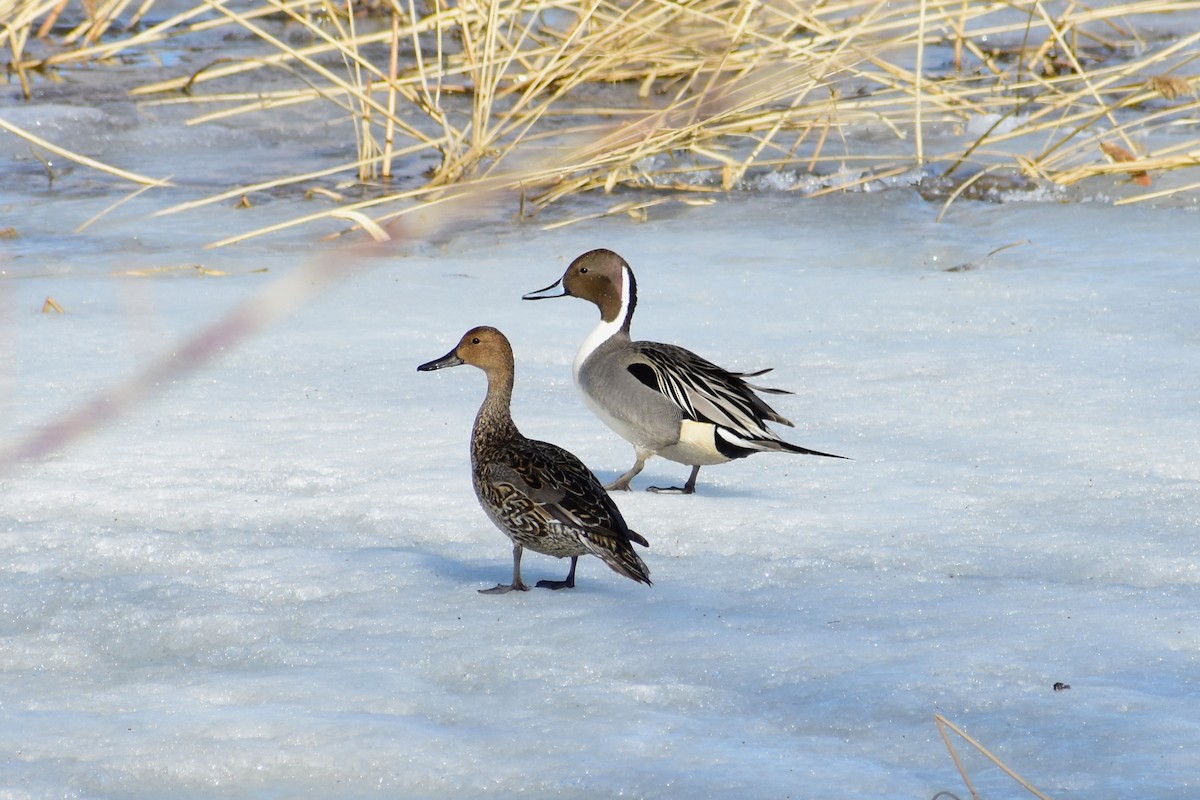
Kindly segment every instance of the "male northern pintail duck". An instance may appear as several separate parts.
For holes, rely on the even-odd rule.
[[[590,470],[575,455],[551,443],[528,439],[519,432],[511,417],[510,406],[514,380],[514,361],[510,342],[498,329],[484,326],[470,329],[449,354],[419,366],[417,371],[429,371],[466,364],[477,366],[487,374],[488,391],[474,422],[471,441],[472,477],[477,498],[487,515],[513,542],[513,579],[510,585],[501,584],[483,593],[502,593],[530,588],[521,580],[520,568],[523,547],[554,557],[571,557],[570,571],[564,581],[539,581],[536,586],[554,589],[573,588],[578,557],[589,553],[598,556],[617,573],[650,586],[649,569],[631,545],[650,546],[641,535],[628,528],[618,508]]]
[[[632,467],[606,489],[626,489],[653,454],[693,467],[685,486],[650,490],[694,493],[699,467],[745,457],[764,450],[843,458],[784,442],[766,425],[768,421],[795,427],[760,398],[754,390],[778,395],[791,392],[748,384],[745,379],[760,376],[770,369],[749,373],[729,372],[683,348],[669,344],[630,340],[630,327],[637,300],[636,283],[632,269],[622,257],[607,249],[596,249],[574,259],[558,282],[523,296],[528,300],[572,296],[592,302],[600,309],[601,321],[580,347],[573,364],[575,382],[589,407],[601,420],[635,447],[636,459]],[[561,285],[561,293],[547,293]]]

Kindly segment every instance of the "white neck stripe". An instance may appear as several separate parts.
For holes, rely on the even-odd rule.
[[[584,340],[577,353],[573,365],[573,373],[577,383],[580,370],[583,363],[598,347],[622,330],[629,311],[630,298],[629,275],[630,270],[626,267],[621,269],[621,303],[619,312],[613,321],[605,321],[602,317],[599,323]]]

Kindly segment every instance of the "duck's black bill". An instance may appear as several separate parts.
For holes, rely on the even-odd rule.
[[[533,300],[544,299],[567,296],[566,289],[554,294],[547,294],[549,291],[559,287],[562,282],[561,278],[551,285],[539,290],[528,293],[522,296],[522,300]]]
[[[444,368],[458,366],[465,363],[453,350],[442,357],[422,364],[417,367],[417,371],[432,371]]]

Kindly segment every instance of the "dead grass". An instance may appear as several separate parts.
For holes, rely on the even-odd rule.
[[[950,733],[954,733],[963,741],[997,767],[1016,783],[1039,800],[1051,800],[1048,796],[1040,791],[975,739],[939,713],[935,718],[935,722],[951,757],[973,800],[981,800],[970,778],[969,773],[960,754],[955,748]],[[952,797],[949,793],[938,793]]]
[[[239,4],[209,0],[149,25],[154,0],[88,0],[78,9],[68,0],[0,0],[0,48],[9,52],[10,73],[26,87],[29,75],[225,29],[261,43],[253,58],[216,59],[202,70],[139,86],[134,92],[144,104],[183,103],[195,108],[191,125],[243,115],[283,113],[297,104],[326,103],[354,121],[345,163],[228,190],[160,213],[173,213],[259,191],[341,176],[382,185],[359,200],[337,196],[331,208],[229,239],[221,244],[329,217],[373,227],[376,238],[402,215],[481,188],[510,191],[528,218],[577,193],[633,188],[676,196],[730,190],[769,170],[819,176],[803,185],[813,195],[919,169],[966,182],[987,171],[1010,170],[1046,184],[1068,186],[1093,179],[1134,184],[1121,203],[1196,192],[1197,182],[1177,178],[1200,163],[1196,61],[1200,53],[1200,31],[1155,38],[1143,32],[1147,20],[1200,13],[1200,1],[1104,3],[963,0],[853,1],[610,0],[378,0],[368,6],[360,0],[252,0]],[[392,191],[388,183],[400,161],[429,165],[417,187]],[[114,174],[149,185],[160,181],[106,168]],[[88,163],[62,146],[41,142],[66,157]],[[1,122],[8,131],[34,140],[28,132]],[[253,92],[238,91],[249,80],[262,85]]]

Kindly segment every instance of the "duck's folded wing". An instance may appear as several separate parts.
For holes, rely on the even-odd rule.
[[[791,422],[779,414],[753,392],[755,387],[743,380],[744,374],[727,371],[683,348],[654,342],[634,342],[637,356],[628,368],[630,373],[642,383],[664,395],[680,408],[685,417],[692,420],[711,423],[738,431],[758,432],[763,431],[773,438],[765,426],[766,420],[792,426]],[[744,375],[756,376],[767,370]]]
[[[538,505],[552,504],[561,500],[563,494],[562,490],[539,479],[536,471],[529,469],[526,462],[511,463],[494,463],[488,467],[487,474],[489,481],[496,484],[509,484],[520,493]]]
[[[588,468],[573,454],[553,444],[530,440],[512,449],[502,461],[490,467],[490,478],[510,483],[533,502],[550,518],[578,529],[582,532],[607,533],[628,538],[628,531],[614,502]]]

